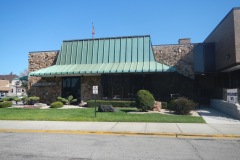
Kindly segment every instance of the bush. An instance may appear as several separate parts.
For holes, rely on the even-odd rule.
[[[16,102],[17,105],[18,103],[18,102],[22,101],[22,99],[17,97],[16,97],[12,100]]]
[[[25,106],[27,103],[27,99],[28,97],[27,96],[23,96],[22,101]]]
[[[136,101],[136,107],[142,110],[143,111],[152,110],[154,105],[155,100],[153,96],[149,91],[145,90],[140,90],[137,92]]]
[[[10,97],[3,97],[1,100],[2,102],[7,101],[11,101],[13,99]]]
[[[10,101],[3,101],[5,102],[0,102],[0,108],[2,108],[11,107],[12,106],[12,102]]]
[[[174,100],[170,100],[168,103],[167,109],[174,110]]]
[[[58,101],[56,102],[51,103],[50,108],[59,108],[63,107],[63,103]]]
[[[34,104],[39,102],[40,98],[35,96],[30,97],[26,98],[27,104],[31,105],[35,105]]]
[[[168,109],[168,103],[166,102],[161,102],[162,109]]]
[[[133,101],[123,101],[107,100],[96,100],[96,106],[105,105],[112,105],[114,107],[135,107],[135,102]],[[87,101],[87,106],[90,107],[94,107],[95,105],[95,100],[89,100],[91,101]]]
[[[73,96],[71,95],[66,98],[68,99],[64,98],[60,97],[61,96],[57,97],[57,100],[65,104],[71,105],[70,104],[78,101],[76,100],[78,99],[73,99]]]
[[[193,101],[186,98],[181,97],[176,99],[173,102],[173,108],[176,113],[177,114],[181,115],[185,115],[189,114],[191,110],[195,109],[196,105],[197,104],[193,102]]]

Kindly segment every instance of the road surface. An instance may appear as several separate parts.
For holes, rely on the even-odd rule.
[[[189,139],[191,138],[184,139],[153,136],[136,136],[114,135],[98,135],[90,134],[92,135],[76,134],[60,134],[38,133],[0,133],[0,160],[26,160],[24,159],[32,160],[109,160],[154,160],[161,159],[165,160],[169,159],[198,160],[212,159],[221,160],[240,160],[240,139],[229,139],[225,140],[221,139]]]

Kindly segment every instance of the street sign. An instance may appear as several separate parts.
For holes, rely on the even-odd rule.
[[[98,93],[98,86],[93,86],[93,91],[95,103],[95,118],[96,116],[96,106],[97,108],[96,103],[96,96]]]
[[[98,94],[98,86],[93,86],[93,94]]]

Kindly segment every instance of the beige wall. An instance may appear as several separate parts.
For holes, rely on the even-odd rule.
[[[237,10],[233,10],[229,12],[226,16],[210,34],[205,40],[204,42],[211,42],[215,43],[216,67],[217,70],[221,70],[225,68],[235,64],[236,63],[239,56],[239,47],[236,51],[236,46],[240,46],[239,45],[239,41],[237,42],[238,44],[236,45],[236,40],[240,39],[239,38],[239,24],[236,23],[239,23],[239,9]]]
[[[235,50],[236,54],[236,62],[239,63],[240,63],[240,9],[238,10],[234,10],[234,20],[235,36],[235,40],[236,52]]]

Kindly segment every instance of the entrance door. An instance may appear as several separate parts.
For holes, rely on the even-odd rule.
[[[81,78],[79,77],[64,77],[62,80],[62,96],[63,98],[67,98],[68,96],[72,95],[74,99],[77,99],[79,103],[81,100]]]

